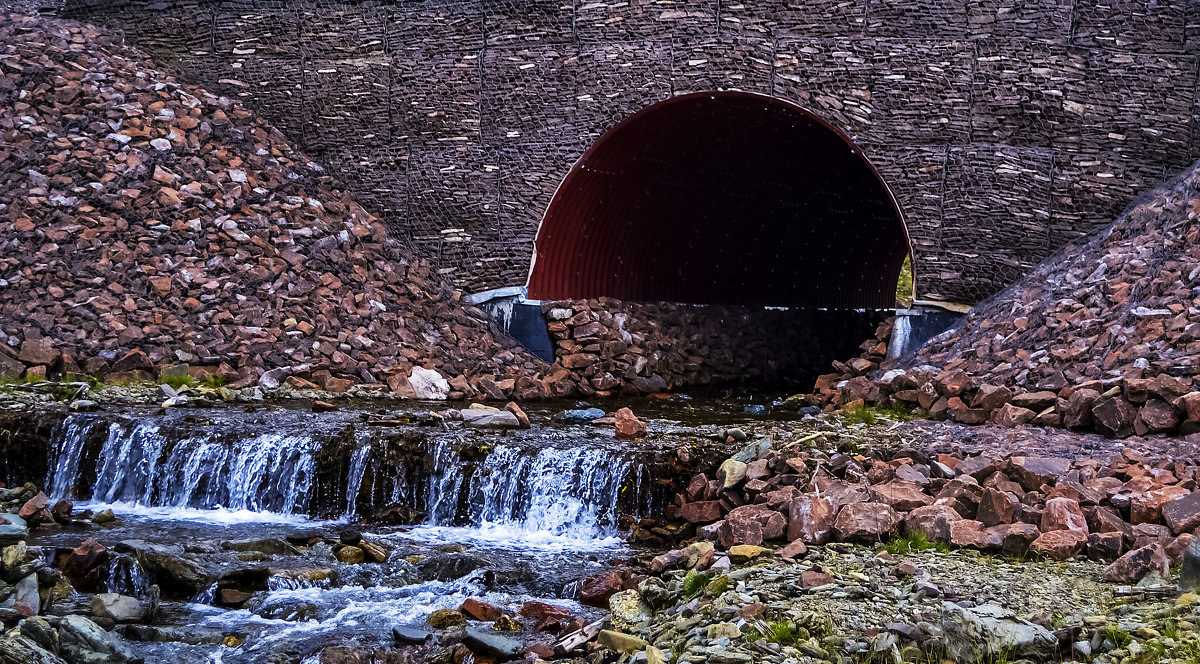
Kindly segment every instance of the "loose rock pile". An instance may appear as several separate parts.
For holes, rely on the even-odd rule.
[[[722,463],[715,476],[696,474],[685,491],[677,494],[670,515],[694,525],[699,540],[716,543],[701,555],[711,562],[717,551],[726,551],[732,557],[750,555],[766,541],[790,542],[781,555],[801,557],[809,545],[837,542],[874,543],[905,537],[972,549],[1061,560],[1082,556],[1113,561],[1104,574],[1109,581],[1136,582],[1151,574],[1166,577],[1170,560],[1178,560],[1200,524],[1200,493],[1197,489],[1197,465],[1175,461],[1153,461],[1129,449],[1106,465],[1094,459],[1021,456],[998,458],[941,454],[931,457],[917,450],[884,456],[810,450],[781,453],[771,450],[770,440],[762,437]],[[661,555],[651,564],[654,571],[670,568],[689,557],[685,549]]]
[[[271,369],[275,385],[292,375],[336,392],[356,383],[387,383],[401,396],[418,396],[423,381],[407,379],[418,366],[438,373],[447,393],[478,394],[480,380],[540,395],[547,388],[528,376],[543,365],[493,332],[484,313],[456,302],[451,289],[386,235],[383,225],[360,207],[274,129],[237,104],[153,70],[138,52],[117,45],[98,29],[67,21],[11,15],[0,17],[0,317],[0,375],[40,378],[50,373],[149,378],[166,369],[250,384]]]
[[[1069,246],[1021,281],[974,309],[957,327],[935,338],[900,367],[867,355],[836,367],[840,373],[820,377],[816,390],[839,406],[861,399],[868,403],[903,403],[965,423],[1034,424],[1095,431],[1115,437],[1153,433],[1186,434],[1200,431],[1200,385],[1196,380],[1200,367],[1200,297],[1195,290],[1200,270],[1200,198],[1196,197],[1200,168],[1195,166],[1179,178],[1144,197],[1089,242]]]

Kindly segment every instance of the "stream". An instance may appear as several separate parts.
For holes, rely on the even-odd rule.
[[[695,424],[741,416],[741,406],[715,402],[700,404],[643,403],[652,418],[652,437],[636,442],[614,440],[612,427],[552,422],[550,409],[530,409],[532,428],[525,430],[475,430],[416,411],[404,413],[369,408],[317,414],[299,408],[131,409],[69,415],[54,431],[45,483],[50,499],[73,498],[76,512],[113,510],[118,521],[100,527],[84,520],[31,538],[29,543],[62,552],[93,536],[113,553],[106,576],[94,590],[146,597],[154,579],[164,595],[154,619],[118,628],[147,662],[321,662],[323,650],[335,646],[371,651],[395,646],[394,628],[426,629],[429,615],[473,597],[515,615],[532,600],[564,608],[576,619],[591,621],[604,614],[575,600],[580,582],[639,552],[621,536],[631,520],[661,514],[676,489],[668,479],[676,445],[695,435]],[[207,582],[228,571],[267,566],[267,586],[239,608],[214,606],[215,586],[201,587],[157,579],[138,562],[166,556],[201,572]],[[340,533],[348,528],[392,550],[385,563],[341,563],[332,553]],[[553,642],[554,634],[523,634],[526,641]]]

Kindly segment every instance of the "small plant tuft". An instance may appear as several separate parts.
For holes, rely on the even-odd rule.
[[[925,532],[917,530],[902,537],[897,537],[883,545],[882,549],[893,555],[901,555],[918,551],[933,551],[945,553],[950,551],[950,547],[945,543],[929,539]]]
[[[215,389],[222,387],[228,382],[225,376],[211,375],[205,375],[199,380],[199,385],[203,387]]]
[[[711,573],[699,573],[694,570],[689,570],[683,580],[683,592],[684,596],[690,598],[698,594],[704,590],[712,580],[713,576]]]
[[[196,384],[194,380],[189,374],[171,374],[162,377],[160,382],[173,388],[178,389],[184,386],[192,387]]]
[[[843,421],[850,423],[862,423],[870,425],[876,424],[878,419],[875,411],[858,400],[844,405],[840,413],[840,415]]]

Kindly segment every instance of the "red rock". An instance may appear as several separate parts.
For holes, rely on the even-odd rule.
[[[935,503],[948,505],[965,518],[975,518],[979,503],[985,490],[971,476],[967,475],[947,482],[937,494]]]
[[[1158,521],[1162,515],[1162,506],[1167,503],[1184,498],[1189,495],[1190,491],[1180,486],[1165,486],[1143,491],[1138,491],[1131,494],[1130,499],[1130,523],[1135,524],[1154,523]]]
[[[1132,527],[1133,535],[1133,543],[1132,548],[1136,549],[1152,543],[1157,543],[1166,546],[1173,538],[1170,529],[1163,525],[1150,523],[1137,524]]]
[[[1070,460],[1056,457],[1015,456],[1009,459],[1009,471],[1021,484],[1028,491],[1035,491],[1045,484],[1054,484],[1060,476],[1065,475],[1070,468]]]
[[[504,409],[513,414],[517,419],[522,429],[527,429],[531,427],[531,422],[528,416],[517,403],[511,401],[505,404]]]
[[[717,529],[716,540],[719,547],[724,550],[739,545],[748,545],[757,546],[762,544],[763,540],[762,526],[755,520],[744,519],[734,523],[722,521]]]
[[[573,618],[569,610],[559,606],[534,601],[523,604],[517,612],[522,616],[530,619],[535,622],[533,629],[534,632],[548,631],[557,632],[572,622]],[[607,609],[608,605],[606,600],[603,608]]]
[[[1010,403],[1014,406],[1028,409],[1036,412],[1040,412],[1056,404],[1058,396],[1055,392],[1049,391],[1038,391],[1019,394],[1014,396]]]
[[[121,358],[115,361],[112,366],[112,372],[123,372],[144,371],[153,373],[154,365],[145,352],[139,349],[133,349],[124,354]]]
[[[92,592],[98,590],[100,583],[107,578],[110,555],[106,547],[94,538],[88,538],[68,553],[59,555],[56,564],[63,572],[73,587],[82,592]]]
[[[951,542],[952,524],[963,519],[951,506],[943,504],[936,504],[916,508],[905,517],[904,524],[905,533],[910,534],[922,532],[931,540],[943,542]]]
[[[493,622],[499,619],[503,612],[499,608],[473,598],[466,598],[457,610],[476,620],[487,622]]]
[[[1034,411],[1007,403],[994,412],[992,419],[993,423],[1002,426],[1009,427],[1013,427],[1030,423],[1038,415]]]
[[[931,504],[934,499],[922,491],[920,486],[915,483],[902,480],[894,480],[885,484],[872,486],[870,490],[873,500],[887,504],[899,511],[907,511]]]
[[[1037,554],[1053,560],[1061,561],[1077,556],[1083,552],[1088,542],[1088,535],[1074,530],[1058,530],[1049,532],[1044,532],[1030,544],[1030,550]]]
[[[1181,534],[1165,547],[1168,557],[1172,564],[1177,564],[1181,562],[1185,552],[1194,537],[1192,533]]]
[[[724,549],[737,544],[760,544],[764,540],[770,540],[782,538],[787,528],[787,519],[779,512],[758,504],[740,506],[730,511],[725,517],[726,527],[721,531],[730,533],[730,537],[737,541],[718,539]],[[747,533],[749,537],[754,538],[753,529],[747,525],[751,522],[756,523],[759,527],[759,541],[743,541],[738,538],[737,533]]]
[[[776,556],[786,559],[798,559],[803,557],[807,552],[807,547],[803,540],[797,539],[776,551]]]
[[[789,523],[787,529],[787,540],[792,541],[800,541],[810,544],[823,544],[829,541],[837,513],[837,507],[830,499],[812,494],[798,494],[788,504]]]
[[[978,521],[969,519],[961,519],[950,524],[950,543],[955,546],[962,547],[978,547],[982,546],[984,538],[984,527],[982,523]]]
[[[1126,553],[1111,564],[1105,571],[1103,575],[1104,580],[1119,583],[1136,583],[1152,572],[1158,574],[1164,578],[1169,578],[1169,559],[1163,546],[1157,543],[1153,543]]]
[[[982,543],[980,547],[989,550],[998,550],[1008,555],[1019,555],[1024,554],[1032,543],[1039,537],[1040,533],[1036,526],[1026,523],[1015,523],[990,527],[983,531]]]
[[[1090,558],[1101,560],[1111,560],[1120,556],[1124,548],[1122,535],[1117,532],[1109,532],[1097,533],[1093,532],[1088,535],[1087,553]],[[1058,531],[1062,533],[1071,531]]]
[[[1181,410],[1186,413],[1186,418],[1188,422],[1200,422],[1200,392],[1191,392],[1181,397],[1177,400],[1177,404]]]
[[[1063,425],[1068,428],[1073,429],[1085,428],[1091,426],[1093,421],[1092,409],[1101,396],[1098,391],[1090,389],[1077,389],[1071,393],[1063,409]]]
[[[1048,532],[1063,530],[1072,530],[1086,535],[1089,531],[1085,515],[1077,502],[1068,498],[1054,498],[1046,501],[1040,524],[1041,531]]]
[[[608,602],[612,595],[623,589],[623,580],[619,572],[609,571],[585,580],[580,589],[578,598],[580,602],[587,605],[605,609],[609,606]]]
[[[873,503],[856,503],[843,506],[838,512],[834,525],[834,532],[837,540],[870,544],[886,539],[894,535],[902,519],[890,505]]]
[[[615,422],[616,434],[617,439],[633,439],[641,437],[646,434],[646,424],[637,418],[629,408],[625,407],[618,410],[615,414],[616,424]]]
[[[980,386],[970,404],[971,408],[976,408],[989,411],[999,408],[1008,402],[1012,397],[1012,391],[1008,387],[1000,385],[995,385],[985,384]]]
[[[53,366],[61,359],[61,353],[55,349],[49,339],[27,339],[21,344],[19,352],[18,359],[26,364]]]
[[[833,577],[826,572],[816,569],[809,569],[801,572],[800,579],[800,586],[804,589],[810,589],[834,583]]]
[[[53,516],[49,508],[49,501],[47,496],[42,492],[40,492],[32,498],[24,503],[18,512],[18,516],[26,521],[31,526],[53,522]]]
[[[722,517],[721,503],[717,500],[710,501],[698,501],[685,503],[681,509],[681,517],[690,523],[697,524],[703,524],[715,522]]]
[[[1017,498],[1010,493],[990,488],[986,488],[979,504],[976,517],[986,527],[1012,523],[1015,515],[1018,502]]]
[[[1173,533],[1178,534],[1195,531],[1200,525],[1200,491],[1194,491],[1161,504],[1161,512],[1164,520],[1171,529]]]
[[[1118,396],[1102,400],[1092,407],[1093,425],[1097,432],[1113,438],[1126,438],[1134,432],[1134,422],[1137,412],[1134,406],[1123,397]]]
[[[1150,434],[1168,432],[1173,430],[1179,425],[1179,416],[1174,407],[1167,402],[1156,398],[1151,398],[1137,412],[1137,416],[1134,422],[1134,433],[1142,436]]]
[[[987,456],[980,455],[963,459],[954,468],[958,475],[969,475],[981,481],[998,470],[998,465],[997,461]]]

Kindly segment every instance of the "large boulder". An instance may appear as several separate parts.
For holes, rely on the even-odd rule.
[[[138,659],[135,653],[116,635],[101,628],[85,616],[73,615],[59,619],[56,625],[60,636],[61,652],[64,659],[71,662],[84,662],[100,664],[122,664]]]
[[[1056,530],[1048,532],[1044,532],[1030,544],[1030,550],[1037,554],[1050,559],[1062,561],[1081,554],[1087,546],[1088,540],[1088,534],[1075,530]]]
[[[1000,657],[1029,658],[1039,661],[1051,658],[1057,649],[1058,639],[1044,627],[1016,617],[1012,611],[996,605],[986,604],[970,608],[965,608],[951,602],[944,602],[943,608],[942,628],[948,655],[956,662],[962,664],[993,661]]]
[[[1158,543],[1151,543],[1123,555],[1106,568],[1103,577],[1106,581],[1121,583],[1136,583],[1153,572],[1165,579],[1169,577],[1169,558],[1164,547]]]
[[[428,400],[446,400],[451,390],[449,383],[438,371],[415,366],[410,373],[409,382],[417,399]]]
[[[834,523],[835,536],[840,541],[858,542],[868,544],[878,542],[895,535],[901,519],[898,513],[889,505],[877,503],[856,503],[842,507],[839,511]]]
[[[28,527],[25,520],[14,514],[4,513],[0,515],[0,546],[9,546],[25,540],[28,535]]]
[[[762,537],[765,541],[782,538],[787,528],[787,520],[782,513],[759,504],[740,506],[732,510],[724,517],[727,524],[736,524],[743,521],[756,521],[761,528]],[[755,544],[750,542],[740,542],[738,543]]]
[[[905,517],[904,529],[907,534],[923,533],[928,539],[941,542],[950,542],[952,525],[963,518],[952,508],[944,503],[920,507],[913,510]]]
[[[1086,518],[1077,501],[1063,497],[1056,497],[1046,501],[1040,522],[1040,531],[1047,532],[1061,530],[1073,530],[1086,535],[1089,531]]]
[[[789,521],[787,529],[787,540],[792,541],[799,540],[809,544],[823,544],[829,541],[837,514],[837,508],[831,499],[814,494],[798,494],[788,502]]]
[[[875,501],[889,505],[899,511],[908,511],[931,504],[935,499],[922,491],[921,486],[914,482],[902,480],[894,480],[883,484],[875,485],[870,488],[871,495]]]

